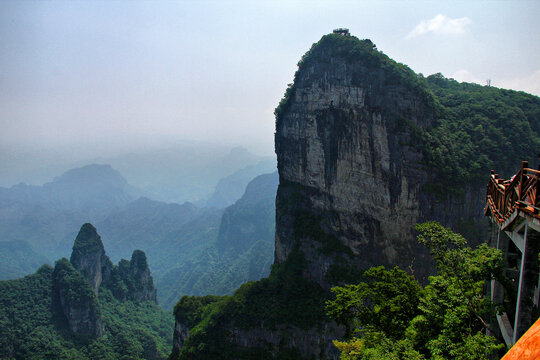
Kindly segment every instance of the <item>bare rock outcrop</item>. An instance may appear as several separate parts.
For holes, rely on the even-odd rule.
[[[88,282],[72,265],[67,259],[64,258],[56,262],[53,274],[53,303],[56,308],[55,310],[64,317],[67,322],[69,328],[72,333],[84,337],[98,337],[102,336],[104,331],[103,324],[101,319],[99,303],[96,295]]]
[[[96,294],[103,280],[107,280],[110,275],[112,264],[105,252],[101,238],[98,234],[96,229],[91,223],[85,223],[81,228],[75,240],[70,260],[75,269],[81,273],[89,282]]]

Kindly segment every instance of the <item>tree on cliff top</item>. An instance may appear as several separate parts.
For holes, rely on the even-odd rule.
[[[82,226],[74,242],[73,249],[70,261],[73,264],[77,264],[77,263],[83,255],[85,255],[100,251],[104,251],[104,247],[101,238],[97,232],[96,228],[90,223],[86,223],[82,225]]]
[[[341,359],[347,360],[374,359],[455,359],[478,360],[487,358],[503,347],[495,338],[484,334],[491,318],[495,313],[495,308],[484,296],[485,281],[502,276],[503,263],[501,251],[483,244],[475,249],[468,247],[464,238],[435,222],[428,222],[415,227],[420,233],[418,240],[429,248],[437,263],[437,275],[429,277],[429,283],[423,290],[412,276],[397,268],[388,271],[382,267],[371,268],[364,273],[367,281],[359,284],[333,288],[336,298],[327,302],[328,315],[347,327],[346,342],[334,341],[341,353]]]

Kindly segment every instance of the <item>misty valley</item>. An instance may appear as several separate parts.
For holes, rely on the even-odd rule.
[[[70,170],[41,186],[16,185],[10,188],[0,188],[0,230],[2,257],[0,275],[2,279],[17,278],[33,272],[45,263],[53,264],[56,259],[69,256],[76,235],[80,226],[87,222],[94,224],[102,237],[109,256],[115,261],[128,257],[136,249],[141,249],[149,255],[150,268],[158,286],[158,297],[162,306],[170,310],[182,295],[226,294],[231,292],[244,282],[257,279],[268,274],[273,257],[274,225],[274,203],[278,180],[274,161],[233,149],[227,157],[232,165],[229,169],[216,169],[214,178],[222,171],[227,175],[215,181],[214,189],[205,201],[193,201],[203,205],[197,206],[190,202],[178,203],[157,201],[138,195],[144,192],[129,184],[123,176],[109,165],[90,165]],[[181,167],[181,164],[167,164],[168,168]],[[192,199],[199,195],[195,192]]]

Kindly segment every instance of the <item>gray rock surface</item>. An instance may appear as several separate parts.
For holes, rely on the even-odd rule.
[[[64,317],[71,332],[76,335],[86,337],[99,337],[103,335],[104,331],[99,304],[97,297],[87,280],[77,271],[67,259],[64,258],[56,262],[53,274],[53,302],[56,311]]]
[[[70,260],[76,270],[80,272],[89,282],[96,294],[103,280],[108,278],[112,268],[112,264],[110,260],[105,254],[104,247],[100,237],[97,232],[95,227],[91,223],[86,223],[81,228],[75,240]]]
[[[416,276],[422,280],[433,270],[425,250],[419,247],[415,239],[414,225],[425,220],[438,220],[447,226],[453,226],[466,219],[481,221],[484,187],[469,187],[464,197],[456,198],[432,195],[423,190],[430,179],[431,170],[425,165],[420,143],[414,132],[418,129],[429,131],[435,117],[432,101],[426,100],[426,90],[412,88],[408,83],[390,80],[396,77],[395,69],[370,66],[368,56],[353,58],[343,55],[343,49],[338,46],[329,46],[317,61],[307,61],[297,72],[286,110],[277,119],[275,143],[280,179],[276,202],[277,211],[275,261],[282,263],[295,246],[299,245],[311,265],[305,275],[328,289],[332,284],[326,276],[333,266],[350,266],[359,270],[378,265],[393,266],[414,270]],[[302,226],[317,227],[318,234],[302,230]]]
[[[130,276],[134,285],[134,286],[130,293],[129,298],[136,301],[151,301],[157,304],[157,293],[153,283],[153,279],[150,273],[145,253],[140,250],[135,250],[132,255],[130,263]]]

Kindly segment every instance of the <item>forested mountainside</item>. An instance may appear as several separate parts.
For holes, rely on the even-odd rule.
[[[210,294],[219,295],[230,294],[239,286],[245,282],[259,279],[268,275],[273,258],[275,231],[275,196],[278,183],[278,176],[276,172],[269,174],[261,175],[252,180],[248,185],[244,194],[235,204],[226,208],[221,217],[219,228],[214,241],[203,249],[196,255],[190,258],[186,258],[181,264],[164,274],[157,282],[159,298],[164,308],[171,309],[181,296],[185,294],[194,295],[205,295]]]
[[[325,300],[332,299],[331,286],[359,282],[365,270],[374,266],[400,267],[412,273],[424,284],[435,269],[426,249],[417,245],[414,224],[428,220],[436,220],[464,234],[475,243],[485,241],[487,223],[482,212],[485,201],[485,189],[490,167],[509,171],[522,160],[533,160],[539,145],[540,98],[523,93],[456,82],[438,75],[426,78],[384,55],[371,41],[338,34],[324,35],[302,58],[294,79],[276,110],[276,152],[278,160],[279,184],[276,201],[276,227],[275,258],[270,277],[243,285],[230,297],[184,297],[176,306],[175,346],[171,357],[181,359],[253,359],[264,358],[287,359],[336,359],[340,356],[331,341],[344,335],[344,330],[326,315]],[[453,358],[446,350],[441,350],[439,358]],[[436,347],[424,354],[429,357],[438,355]]]
[[[27,274],[31,274],[42,265],[47,263],[48,259],[42,255],[34,251],[30,245],[26,242],[21,240],[19,241],[0,241],[0,280],[14,279],[19,278]]]
[[[0,359],[165,359],[170,348],[173,320],[171,316],[156,304],[156,292],[148,267],[145,254],[139,250],[134,251],[131,260],[122,260],[114,266],[105,253],[101,239],[92,224],[84,224],[75,240],[71,261],[64,258],[57,261],[54,268],[45,264],[33,274],[20,279],[0,281]]]
[[[223,208],[231,205],[242,196],[249,182],[259,175],[274,172],[276,169],[275,159],[270,159],[241,169],[230,175],[221,179],[216,186],[214,192],[206,202],[204,206]]]

